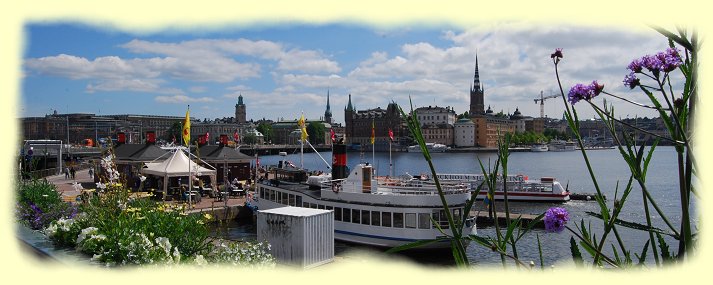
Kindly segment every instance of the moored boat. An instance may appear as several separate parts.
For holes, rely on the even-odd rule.
[[[561,152],[562,151],[575,151],[576,149],[576,143],[572,141],[554,140],[553,140],[549,143],[548,148],[549,146],[549,151]]]
[[[543,143],[537,143],[539,144],[534,144],[530,146],[530,151],[533,152],[547,152],[549,149],[548,145]]]
[[[346,149],[345,145],[335,144],[333,153],[332,180],[323,181],[318,189],[311,189],[302,175],[275,167],[271,170],[274,179],[265,180],[257,184],[256,193],[249,203],[261,210],[287,206],[334,210],[335,239],[348,242],[384,247],[392,247],[414,242],[439,238],[444,235],[431,223],[432,218],[444,231],[449,232],[447,219],[437,189],[427,183],[418,183],[411,179],[378,179],[373,174],[373,167],[367,163],[360,163],[348,171],[346,165]],[[453,183],[442,188],[453,218],[464,222],[464,234],[475,233],[475,219],[464,212],[465,204],[471,196],[468,185],[464,183]],[[450,248],[450,242],[434,242],[418,248]]]
[[[426,143],[426,148],[428,149],[429,153],[440,152],[444,152],[449,148],[445,145],[436,143]],[[412,145],[407,148],[408,153],[409,152],[421,152],[421,149],[419,145]]]
[[[524,175],[509,175],[506,182],[508,198],[509,201],[530,201],[553,202],[565,202],[570,200],[569,191],[563,187],[554,177],[542,177],[533,181]],[[464,182],[468,183],[471,190],[475,191],[480,184],[484,182],[485,176],[480,174],[438,174],[440,180],[447,182]],[[504,195],[502,178],[500,176],[495,188],[493,200],[504,200]],[[488,190],[487,184],[484,183],[476,198],[483,199],[487,196]]]

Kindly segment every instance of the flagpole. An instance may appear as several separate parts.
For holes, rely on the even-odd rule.
[[[372,146],[372,164],[374,164],[376,163],[375,156],[375,128],[374,121],[372,118],[372,136],[371,140]]]
[[[191,165],[190,152],[190,143],[188,142],[186,143],[187,147],[188,159],[189,159],[188,166],[189,173],[188,180],[188,195],[189,211],[191,208],[192,201],[191,197],[192,179]],[[189,123],[190,121],[190,117],[189,119],[188,113],[190,109],[190,105],[188,105],[188,109],[186,119]],[[190,134],[190,122],[189,125],[188,130],[189,134]],[[190,140],[190,135],[189,136],[189,142]]]
[[[389,144],[389,165],[390,167],[389,172],[389,176],[392,177],[393,177],[393,173],[392,156],[392,152],[391,154],[392,148],[392,143],[390,139]]]

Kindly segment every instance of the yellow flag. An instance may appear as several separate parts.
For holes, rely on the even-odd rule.
[[[301,140],[305,142],[308,136],[305,124],[304,114],[303,116],[303,113],[298,121],[298,124],[300,128],[301,132]]]
[[[374,121],[372,121],[372,127],[370,141],[373,146],[375,142],[375,128]]]
[[[189,146],[190,138],[190,123],[189,108],[186,113],[186,114],[183,125],[182,134],[183,140],[186,146]]]

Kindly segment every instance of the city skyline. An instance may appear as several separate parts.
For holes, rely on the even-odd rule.
[[[232,117],[239,94],[244,97],[248,119],[295,120],[303,111],[308,119],[323,117],[328,91],[334,122],[344,123],[343,111],[350,93],[356,109],[384,108],[393,100],[407,109],[410,95],[415,106],[453,106],[458,114],[468,111],[470,89],[473,81],[476,52],[478,57],[480,78],[485,90],[485,107],[491,106],[495,112],[513,113],[517,107],[526,116],[539,117],[539,104],[533,104],[542,89],[547,95],[556,90],[556,80],[549,54],[556,48],[563,48],[565,57],[559,68],[565,91],[572,85],[596,80],[604,84],[607,91],[645,102],[645,96],[620,84],[632,59],[665,49],[667,44],[654,30],[636,33],[621,30],[578,26],[534,26],[513,22],[499,25],[479,25],[468,29],[449,27],[378,29],[366,25],[346,24],[310,25],[273,25],[256,28],[230,28],[190,31],[159,31],[151,33],[135,34],[105,27],[76,24],[30,24],[26,26],[26,48],[23,57],[21,116],[43,116],[56,110],[60,113],[139,114],[179,116],[191,105],[191,116],[197,119]],[[619,116],[657,116],[611,98]],[[546,100],[545,115],[560,119],[563,108],[561,98]],[[591,118],[594,114],[587,106],[579,109],[581,118]]]

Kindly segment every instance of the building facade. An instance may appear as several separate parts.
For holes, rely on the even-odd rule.
[[[457,121],[454,125],[454,147],[474,147],[476,142],[475,138],[475,124],[471,119],[464,118]]]
[[[470,104],[469,113],[471,116],[480,115],[485,115],[484,102],[484,87],[481,85],[479,77],[478,62],[477,53],[476,55],[475,67],[474,76],[474,81],[471,87],[470,92]]]
[[[107,115],[98,115],[90,113],[58,114],[55,110],[53,114],[42,117],[29,117],[20,119],[24,138],[29,140],[38,139],[48,139],[61,140],[66,143],[67,141],[71,144],[80,144],[87,139],[91,139],[95,142],[107,140],[109,138],[115,138],[117,133],[122,132],[126,134],[127,143],[145,143],[145,133],[153,130],[157,138],[165,138],[169,130],[174,123],[182,123],[184,117],[178,116],[139,115],[131,114]]]
[[[378,107],[374,109],[360,110],[356,110],[353,106],[350,93],[348,105],[345,109],[345,134],[346,138],[345,142],[350,145],[360,145],[363,150],[371,150],[373,146],[375,151],[389,151],[390,145],[389,129],[393,130],[394,142],[391,142],[391,147],[401,147],[408,146],[412,141],[406,137],[409,133],[406,123],[402,119],[396,103],[389,103],[386,109]],[[372,129],[374,130],[374,144],[371,143]]]

